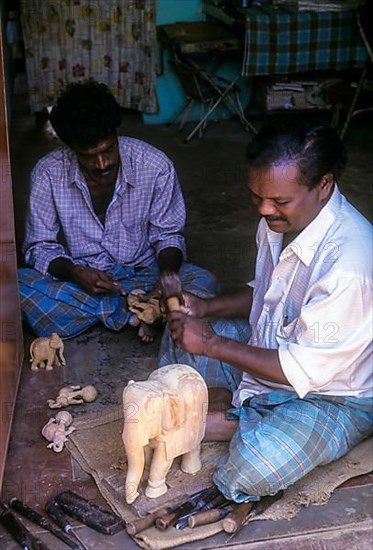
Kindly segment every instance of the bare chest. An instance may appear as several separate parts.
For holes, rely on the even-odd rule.
[[[90,195],[94,211],[103,225],[105,222],[105,218],[107,209],[112,199],[114,193],[115,181],[112,185],[106,188],[99,188],[97,187],[89,188]]]

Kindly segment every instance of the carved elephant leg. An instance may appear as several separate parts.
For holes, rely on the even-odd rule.
[[[145,491],[145,495],[150,498],[156,498],[166,493],[167,491],[166,476],[172,464],[173,459],[167,461],[164,442],[160,442],[158,446],[154,448],[153,457],[149,475],[148,484]]]
[[[63,351],[61,348],[59,351],[59,355],[62,367],[66,365],[66,361],[64,356]]]
[[[46,370],[53,370],[53,366],[56,356],[56,352],[54,352],[49,355],[46,366]]]
[[[135,499],[139,496],[138,488],[144,468],[145,460],[143,447],[140,447],[136,449],[127,450],[128,467],[125,485],[125,490],[126,502],[129,504],[133,503]]]
[[[202,467],[202,464],[200,458],[200,444],[197,447],[189,452],[184,454],[182,458],[181,466],[181,470],[186,473],[193,474],[197,473]]]
[[[144,472],[142,478],[143,480],[147,480],[149,476],[150,469],[153,456],[153,449],[148,445],[147,444],[144,448],[144,453],[145,461]]]
[[[31,370],[34,371],[38,371],[39,369],[38,362],[35,360],[33,360],[31,364]],[[40,368],[44,368],[45,367],[44,363],[40,363]]]

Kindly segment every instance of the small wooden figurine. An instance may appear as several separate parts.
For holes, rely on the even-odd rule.
[[[141,289],[134,289],[128,294],[127,298],[128,310],[135,314],[138,320],[143,322],[149,325],[153,325],[162,320],[162,315],[160,309],[159,298],[153,297],[146,301],[141,299],[142,296],[146,296],[147,293]],[[133,320],[132,323],[134,325]]]
[[[78,385],[71,385],[62,388],[59,392],[57,396],[56,400],[50,399],[46,402],[51,409],[58,408],[66,407],[70,405],[81,404],[85,402],[93,402],[97,396],[97,392],[96,388],[92,385],[88,385],[82,388]]]
[[[31,370],[37,371],[40,368],[48,370],[52,370],[54,364],[58,366],[66,366],[66,361],[63,353],[64,349],[64,345],[62,340],[57,333],[52,333],[52,335],[48,337],[39,337],[32,341],[30,347],[30,354]]]
[[[47,446],[47,448],[52,448],[56,452],[60,452],[63,450],[64,444],[67,440],[68,435],[75,431],[75,427],[71,426],[73,419],[72,415],[66,411],[60,411],[55,418],[50,418],[47,424],[43,428],[41,432],[44,437],[50,442]]]

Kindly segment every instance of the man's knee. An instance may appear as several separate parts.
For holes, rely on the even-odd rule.
[[[237,465],[232,464],[229,460],[225,464],[219,465],[214,474],[214,481],[218,487],[224,494],[227,498],[236,502],[241,502],[247,500],[247,497],[253,497],[254,501],[264,496],[276,494],[287,486],[286,480],[280,476],[274,475],[266,476],[249,463],[237,470]]]

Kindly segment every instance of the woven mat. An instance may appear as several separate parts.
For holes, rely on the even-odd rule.
[[[74,458],[85,471],[92,475],[101,493],[110,505],[126,522],[162,507],[166,503],[171,504],[184,501],[186,497],[211,485],[211,477],[220,456],[226,452],[228,445],[224,443],[206,443],[202,445],[201,459],[203,466],[201,472],[193,476],[183,473],[179,467],[179,459],[175,460],[167,478],[169,489],[165,495],[156,499],[150,499],[144,496],[144,486],[140,486],[140,495],[131,506],[125,504],[124,491],[126,472],[126,459],[121,438],[123,423],[122,407],[118,406],[98,415],[77,418],[74,422],[76,429],[69,437],[66,447]],[[319,467],[288,489],[280,502],[272,505],[259,519],[290,519],[296,515],[302,506],[326,504],[334,489],[350,478],[373,471],[372,438],[361,443],[341,459],[329,465]],[[159,550],[174,547],[189,542],[206,538],[222,531],[222,521],[210,525],[180,530],[171,527],[163,532],[153,527],[138,534],[134,539],[140,547],[150,550]]]

